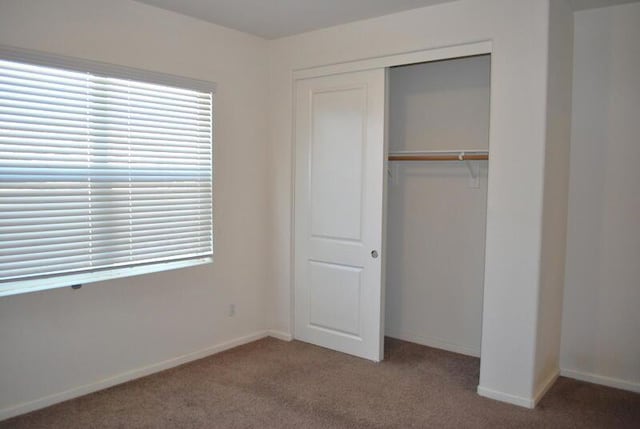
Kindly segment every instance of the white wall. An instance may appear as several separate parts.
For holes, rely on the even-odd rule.
[[[493,41],[491,100],[491,168],[488,181],[487,253],[481,385],[483,393],[521,404],[529,404],[554,359],[557,326],[545,325],[544,301],[557,296],[557,287],[548,295],[538,286],[557,282],[558,264],[545,279],[545,245],[543,217],[543,190],[550,190],[547,167],[553,152],[545,149],[545,138],[553,139],[547,108],[547,64],[549,8],[546,1],[488,0],[481,2],[465,0],[326,29],[270,42],[127,0],[0,0],[0,44],[114,63],[217,82],[215,171],[216,262],[212,265],[89,285],[78,291],[62,289],[0,299],[0,418],[79,392],[97,382],[136,374],[136,370],[205,350],[270,328],[291,332],[291,71],[301,68],[483,40]],[[640,58],[638,51],[639,8],[637,4],[577,13],[569,217],[561,365],[565,372],[636,389],[640,379],[638,258],[640,237],[636,225],[640,203],[637,147],[639,99],[637,80]],[[226,316],[229,303],[238,305],[235,318]]]
[[[542,244],[541,249],[540,281],[535,371],[535,397],[540,398],[552,384],[559,374],[559,363],[563,290],[564,281],[567,219],[569,169],[569,157],[571,122],[571,103],[573,36],[573,11],[566,0],[555,0],[550,3],[548,75],[547,82],[547,114],[546,127],[547,139],[545,161]]]
[[[95,60],[217,82],[215,144],[215,262],[211,265],[88,285],[76,291],[66,288],[0,299],[0,418],[89,390],[93,383],[104,382],[111,377],[121,380],[137,374],[135,370],[193,353],[210,352],[229,341],[262,332],[265,328],[266,274],[271,263],[267,246],[269,234],[264,214],[267,210],[267,116],[267,44],[261,39],[127,0],[0,0],[0,44]],[[236,303],[236,317],[227,317],[229,303]]]
[[[563,374],[640,392],[640,187],[640,77],[640,3],[578,12],[575,16],[575,36],[570,188],[566,278],[564,297],[561,364]]]
[[[470,174],[464,162],[391,162],[392,176],[388,184],[386,283],[386,335],[422,344],[476,356],[480,355],[484,266],[487,185],[487,161],[472,161],[481,168],[479,188],[470,186]],[[475,57],[397,67],[390,69],[389,114],[389,151],[470,149],[488,150],[490,93],[490,56]]]
[[[527,406],[533,405],[538,292],[539,287],[543,181],[546,129],[546,86],[548,38],[548,1],[489,0],[485,1],[462,0],[456,2],[419,9],[276,40],[270,43],[270,97],[273,102],[270,111],[271,135],[272,212],[271,227],[274,233],[271,250],[274,259],[271,327],[291,332],[291,270],[292,104],[291,70],[412,51],[489,40],[493,43],[491,89],[491,115],[490,134],[491,156],[488,184],[486,254],[481,373],[479,391],[483,394]]]

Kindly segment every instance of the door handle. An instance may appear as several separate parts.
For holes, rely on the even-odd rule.
[[[371,257],[375,259],[376,258],[378,257],[378,252],[376,250],[372,250],[371,253]]]

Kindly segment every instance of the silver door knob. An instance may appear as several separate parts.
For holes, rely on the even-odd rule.
[[[374,258],[374,259],[378,257],[378,252],[376,250],[372,250],[371,253],[372,258]]]

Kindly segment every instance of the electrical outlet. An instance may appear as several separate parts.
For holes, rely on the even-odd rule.
[[[235,315],[236,307],[235,309],[235,304],[230,304],[228,313],[229,317],[233,317]]]

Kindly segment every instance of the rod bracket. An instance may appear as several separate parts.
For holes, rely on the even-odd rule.
[[[461,156],[466,166],[469,171],[469,186],[472,188],[479,188],[479,174],[480,164],[476,161],[464,160],[464,153],[462,151]]]

